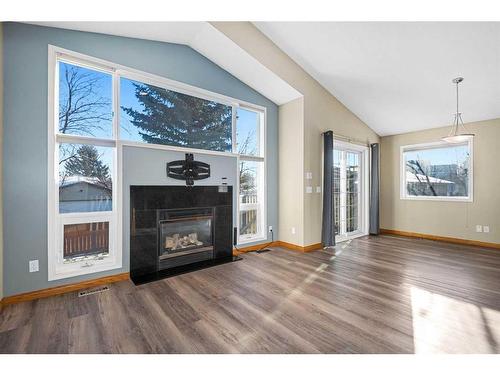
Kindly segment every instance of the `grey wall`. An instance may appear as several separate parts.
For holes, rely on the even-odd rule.
[[[10,295],[127,271],[129,255],[124,245],[124,262],[123,269],[49,282],[47,278],[47,95],[47,45],[51,44],[179,81],[267,107],[267,194],[268,198],[267,215],[268,224],[278,229],[278,156],[278,117],[276,105],[189,47],[180,45],[49,28],[15,23],[6,23],[3,30],[4,82],[4,115],[3,185],[4,197],[4,296]],[[32,259],[40,259],[40,272],[28,273],[28,261]],[[139,153],[151,152],[151,158],[155,158],[158,152],[154,150],[134,150]],[[128,212],[124,211],[124,224],[128,219]],[[126,150],[127,163],[131,162]],[[124,163],[124,171],[129,167]],[[145,176],[137,175],[138,180]],[[144,164],[138,169],[145,169]]]

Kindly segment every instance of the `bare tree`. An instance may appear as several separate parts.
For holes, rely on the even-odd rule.
[[[81,68],[66,64],[59,81],[59,133],[66,134],[68,133],[81,135],[94,136],[98,130],[103,130],[106,122],[111,121],[111,112],[107,110],[111,103],[110,100],[104,97],[99,93],[102,77],[98,74],[88,72]],[[78,156],[79,147],[72,144],[61,144],[59,148],[59,165],[64,165]],[[60,185],[63,186],[68,174],[65,170],[60,170]]]
[[[102,79],[99,75],[83,71],[81,68],[67,65],[63,75],[60,80],[59,124],[59,132],[64,134],[69,133],[74,134],[94,136],[96,130],[103,130],[103,122],[111,121],[111,112],[105,110],[110,104],[110,100],[101,96],[98,91]]]
[[[243,193],[243,195],[251,195],[255,193],[256,183],[254,173],[254,168],[250,167],[249,162],[243,160],[240,162],[239,171],[240,193]],[[251,131],[247,135],[244,141],[240,144],[238,144],[238,153],[244,155],[254,155],[256,150],[256,145],[252,145],[252,140],[254,137],[255,132]],[[241,227],[240,228],[240,233],[246,233],[255,223],[250,219],[244,223],[240,223]],[[253,215],[249,211],[246,215]]]
[[[253,175],[252,177],[253,170],[246,161],[241,161],[239,171],[239,178],[241,189],[247,192],[251,191],[255,189],[255,183]],[[251,142],[254,137],[254,131],[250,131],[247,135],[244,141],[240,144],[238,144],[238,153],[242,155],[251,155],[255,154],[256,146],[252,146]]]
[[[81,68],[75,66],[65,65],[64,71],[60,78],[59,85],[59,133],[67,134],[67,133],[83,135],[94,136],[97,130],[102,130],[103,126],[102,121],[111,121],[111,113],[105,110],[110,104],[110,100],[103,97],[98,93],[102,78],[98,75],[86,72]],[[71,159],[76,154],[75,147],[69,147],[60,147],[60,165]]]
[[[457,159],[457,162],[456,167],[453,172],[456,177],[455,179],[457,183],[461,186],[464,195],[466,195],[468,190],[468,173],[469,171],[468,166],[468,162],[470,159],[470,155],[467,151],[466,156],[466,162],[464,162],[460,163]],[[451,171],[450,174],[451,176]]]
[[[415,176],[420,183],[425,182],[427,185],[433,196],[437,196],[437,194],[431,182],[427,172],[426,172],[422,166],[420,161],[418,160],[409,160],[406,164],[407,166]],[[423,182],[419,175],[424,176],[425,180]]]

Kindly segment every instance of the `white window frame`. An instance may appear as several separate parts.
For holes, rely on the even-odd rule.
[[[444,141],[407,145],[400,146],[400,200],[442,201],[451,202],[473,202],[473,155],[473,140],[471,139],[464,142],[458,143],[448,143]],[[469,163],[468,196],[463,197],[441,196],[415,196],[407,194],[406,185],[406,175],[405,152],[447,147],[455,147],[462,145],[468,145],[470,158]]]
[[[359,225],[359,229],[346,235],[336,234],[336,242],[341,242],[368,235],[369,225],[369,180],[370,172],[368,147],[361,145],[334,139],[333,150],[350,151],[360,152],[360,170],[361,168],[360,178],[361,184],[360,201],[358,205]]]
[[[123,195],[122,188],[122,160],[123,146],[136,147],[223,156],[236,158],[238,169],[240,160],[257,161],[262,162],[262,171],[259,183],[260,211],[261,222],[259,234],[251,237],[238,238],[238,243],[247,243],[267,239],[265,228],[267,228],[267,197],[266,186],[267,172],[266,155],[267,151],[266,142],[267,108],[262,106],[216,93],[190,85],[90,56],[48,44],[48,279],[53,280],[115,269],[122,267],[122,223],[123,219],[122,210]],[[183,93],[192,96],[232,106],[232,152],[217,151],[174,146],[167,146],[120,139],[120,81],[122,77],[153,85],[162,88]],[[112,75],[113,117],[113,138],[105,139],[78,135],[58,134],[58,60],[96,70],[101,70]],[[107,212],[73,213],[59,214],[58,199],[58,142],[68,143],[89,144],[114,148],[113,168],[113,211]],[[86,261],[86,265],[75,263],[63,264],[61,245],[63,224],[81,223],[83,217],[88,222],[109,221],[110,236],[109,240],[110,254],[102,261]],[[259,131],[260,156],[238,155],[236,148],[236,111],[238,107],[259,113],[261,121]],[[236,224],[239,232],[240,207],[239,202],[239,174],[236,172],[237,180],[233,189],[236,199]]]
[[[54,280],[110,270],[122,267],[121,219],[121,175],[118,171],[119,159],[115,138],[117,133],[117,116],[113,116],[112,122],[113,138],[107,139],[76,135],[58,133],[59,93],[59,61],[65,62],[110,74],[112,79],[112,103],[114,114],[118,105],[116,94],[116,79],[113,69],[98,63],[92,64],[88,61],[64,54],[59,49],[49,46],[48,63],[49,68],[48,81],[48,99],[49,103],[48,124],[48,169],[49,173],[48,184],[48,280]],[[59,194],[58,190],[59,172],[59,147],[60,143],[88,144],[111,148],[113,153],[113,164],[111,176],[113,184],[112,193],[112,211],[59,213]],[[63,257],[64,224],[89,223],[93,222],[109,222],[109,239],[108,254],[103,260],[91,259],[79,262],[73,262],[65,263]]]
[[[260,125],[258,130],[259,144],[259,152],[257,156],[239,154],[238,163],[238,169],[241,161],[252,161],[261,163],[260,172],[258,176],[258,202],[254,204],[250,203],[244,204],[240,204],[239,187],[239,175],[238,173],[237,192],[236,190],[238,207],[237,218],[238,244],[246,244],[254,242],[267,240],[267,192],[265,187],[266,175],[266,136],[266,111],[244,105],[238,106],[245,110],[254,112],[259,115],[259,121]],[[257,233],[244,235],[240,234],[240,215],[241,211],[253,210],[257,209]],[[236,126],[233,126],[233,152],[237,154],[236,133]],[[233,111],[234,123],[236,124],[236,111]]]

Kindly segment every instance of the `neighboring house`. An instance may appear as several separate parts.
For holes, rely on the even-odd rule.
[[[407,190],[412,196],[414,192],[425,192],[425,195],[433,195],[429,187],[429,183],[433,187],[435,191],[438,196],[450,196],[454,190],[455,182],[429,176],[428,181],[426,176],[422,174],[415,174],[410,171],[406,171],[406,178]]]
[[[60,213],[77,212],[104,211],[110,211],[112,208],[112,197],[111,190],[103,186],[102,185],[97,178],[81,176],[72,176],[64,178],[59,188]]]

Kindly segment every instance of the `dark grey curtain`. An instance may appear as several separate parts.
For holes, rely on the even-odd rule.
[[[379,235],[379,163],[379,157],[380,159],[379,150],[379,143],[375,143],[370,145],[371,157],[371,170],[370,193],[370,201],[369,224],[369,233],[375,235]]]
[[[322,229],[322,243],[324,247],[333,246],[335,245],[334,216],[333,183],[333,134],[331,130],[327,132],[323,133],[324,152],[323,157],[324,162],[323,187],[323,206]]]

